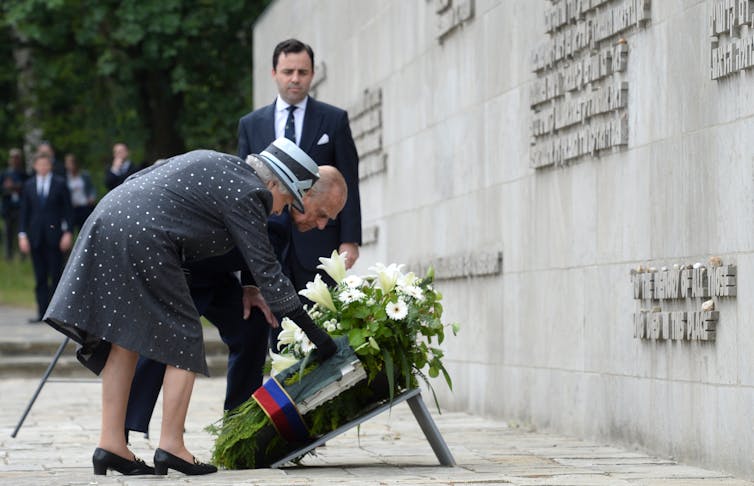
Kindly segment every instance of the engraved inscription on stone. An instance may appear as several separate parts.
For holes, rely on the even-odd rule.
[[[676,265],[672,268],[631,270],[633,296],[640,308],[633,316],[633,331],[634,338],[645,340],[703,341],[715,341],[720,312],[714,309],[721,299],[736,297],[736,266],[731,264],[723,265],[717,257],[712,257],[710,265]]]
[[[434,268],[435,280],[449,280],[463,278],[490,276],[502,274],[502,251],[497,252],[482,252],[470,254],[463,254],[441,257],[433,260],[420,263],[412,266],[419,275],[424,275],[430,266]]]
[[[550,0],[545,9],[545,27],[548,37],[531,51],[532,67],[537,76],[530,87],[530,105],[532,109],[530,163],[532,167],[564,166],[581,158],[599,155],[601,151],[628,145],[627,105],[629,87],[626,74],[629,46],[625,37],[632,29],[643,27],[650,20],[650,0]]]
[[[437,17],[436,35],[440,44],[458,28],[458,27],[472,19],[474,15],[474,0],[434,0],[434,11]]]
[[[710,79],[717,80],[728,77],[737,73],[754,67],[754,29],[754,1],[748,0],[711,0],[709,19],[710,51]]]
[[[370,90],[365,90],[358,102],[348,109],[351,130],[359,155],[359,178],[363,179],[386,170],[387,154],[383,153],[382,136],[382,93],[381,88]]]

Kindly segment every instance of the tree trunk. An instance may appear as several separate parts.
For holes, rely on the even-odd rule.
[[[183,96],[179,93],[173,93],[171,86],[169,71],[165,70],[149,70],[140,73],[141,85],[141,108],[142,118],[147,125],[148,137],[146,144],[143,162],[145,166],[150,165],[157,160],[180,154],[185,151],[185,143],[178,129],[177,123],[183,109]]]

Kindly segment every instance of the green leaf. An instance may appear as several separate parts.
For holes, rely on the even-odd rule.
[[[350,330],[348,334],[349,340],[349,345],[355,349],[359,347],[365,343],[364,330],[357,328],[353,328],[355,329]]]
[[[442,367],[440,368],[442,372],[449,389],[452,390],[452,381],[450,376],[444,366],[440,366]]]
[[[389,352],[384,348],[382,352],[385,368],[385,372],[387,376],[388,381],[389,393],[389,399],[392,403],[394,397],[395,389],[395,384],[394,365],[392,357]]]

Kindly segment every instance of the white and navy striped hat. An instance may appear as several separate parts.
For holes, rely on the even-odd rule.
[[[289,139],[282,137],[274,141],[258,155],[276,175],[294,196],[293,206],[300,212],[304,213],[303,196],[319,178],[318,166],[313,159]]]

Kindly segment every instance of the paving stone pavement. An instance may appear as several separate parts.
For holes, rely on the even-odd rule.
[[[225,471],[202,477],[187,477],[173,471],[166,477],[93,476],[90,457],[99,435],[99,382],[53,382],[45,386],[16,438],[9,437],[39,380],[23,378],[0,380],[0,484],[17,486],[191,484],[214,485],[313,485],[324,484],[347,485],[478,485],[505,484],[526,486],[545,485],[623,485],[668,486],[754,485],[726,474],[680,464],[634,451],[552,434],[538,433],[509,426],[505,423],[463,413],[431,411],[457,462],[457,467],[441,467],[406,404],[402,403],[362,425],[360,431],[354,429],[332,440],[302,461],[301,465],[275,469]],[[197,457],[208,461],[213,438],[202,429],[220,417],[225,384],[222,378],[201,378],[196,383],[186,426],[186,442]],[[157,443],[161,413],[159,402],[149,439],[137,433],[132,438],[132,451],[149,462]]]
[[[99,434],[100,386],[98,380],[54,381],[45,386],[16,438],[10,437],[25,407],[37,386],[39,378],[3,376],[0,380],[0,485],[26,486],[93,485],[321,485],[482,485],[503,484],[527,486],[561,485],[580,486],[603,485],[670,486],[754,485],[749,481],[735,478],[727,474],[676,463],[671,460],[650,456],[638,451],[510,426],[504,422],[456,412],[437,413],[428,399],[427,404],[457,463],[455,467],[441,467],[407,406],[403,403],[336,438],[303,459],[300,465],[274,469],[223,471],[208,476],[190,477],[171,471],[167,477],[123,476],[112,473],[106,477],[92,475],[91,456]],[[200,460],[209,460],[213,439],[203,428],[220,417],[225,384],[224,378],[200,378],[196,382],[186,425],[186,444]],[[161,401],[156,408],[150,438],[132,433],[132,450],[149,463],[157,443],[161,413]],[[6,338],[14,332],[1,324],[9,314],[0,306],[0,328]],[[17,331],[30,340],[45,333],[22,327]]]

